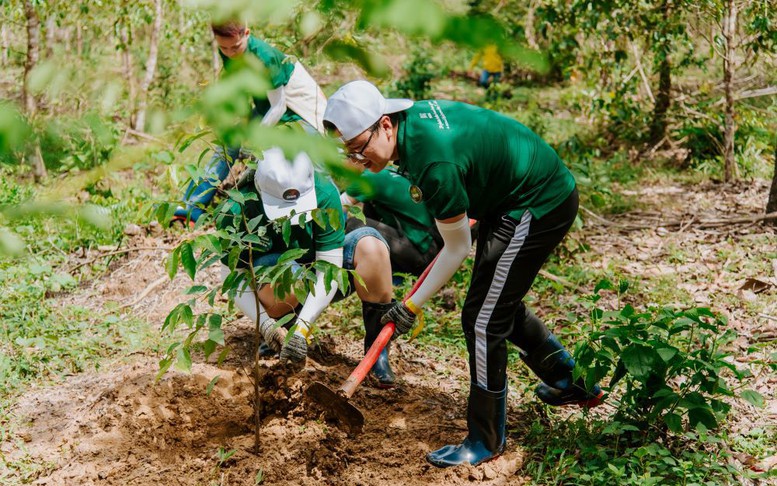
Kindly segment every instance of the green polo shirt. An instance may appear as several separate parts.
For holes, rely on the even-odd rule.
[[[399,116],[398,141],[399,164],[403,173],[421,190],[422,198],[435,219],[445,219],[464,213],[475,219],[486,219],[507,213],[518,220],[527,209],[538,220],[562,203],[575,189],[574,178],[553,149],[529,129],[513,119],[489,110],[460,102],[437,100],[417,101]]]
[[[273,89],[287,85],[294,70],[294,62],[287,56],[280,51],[261,40],[249,35],[246,52],[250,53],[257,57],[267,69],[269,78]],[[252,116],[256,117],[261,117],[270,109],[270,101],[265,97],[261,98],[253,98],[254,108]],[[278,123],[286,123],[296,121],[302,118],[289,108]],[[229,72],[235,62],[219,51],[224,67],[225,71]]]
[[[360,202],[369,202],[374,208],[381,222],[401,231],[421,253],[427,252],[433,240],[430,230],[435,224],[431,215],[423,202],[417,203],[410,197],[409,189],[411,185],[410,181],[398,174],[395,169],[391,167],[378,173],[374,173],[366,171],[360,176],[360,180],[350,185],[346,190],[347,194],[351,196]]]
[[[282,253],[290,249],[305,248],[309,251],[298,261],[309,262],[314,260],[316,251],[326,251],[342,247],[344,243],[344,237],[345,219],[337,188],[328,176],[316,172],[314,178],[318,209],[336,208],[341,215],[340,228],[334,229],[328,222],[323,229],[311,220],[302,227],[296,224],[291,226],[290,244],[286,246],[281,231],[274,230],[274,225],[268,224],[268,220],[262,204],[260,200],[249,200],[244,203],[246,222],[259,216],[263,216],[259,226],[266,226],[266,234],[260,237],[258,242],[252,244],[254,259],[262,254],[275,253]],[[230,226],[245,231],[245,227],[241,213],[241,205],[235,201],[230,201],[216,219],[216,228],[223,229]],[[248,249],[241,253],[239,267],[246,268],[249,260]],[[240,190],[243,194],[258,194],[254,184],[249,184]]]

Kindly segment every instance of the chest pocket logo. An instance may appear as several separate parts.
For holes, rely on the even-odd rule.
[[[420,203],[423,199],[423,193],[421,189],[417,186],[415,185],[411,185],[409,189],[409,193],[412,200],[416,203]]]

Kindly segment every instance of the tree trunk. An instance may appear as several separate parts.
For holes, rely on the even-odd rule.
[[[57,26],[56,21],[53,14],[51,14],[46,21],[45,32],[45,41],[44,50],[46,54],[46,58],[50,58],[53,57],[53,50],[56,43],[57,33]]]
[[[736,176],[736,172],[734,152],[734,140],[736,131],[733,83],[736,66],[734,56],[734,41],[736,33],[737,17],[737,6],[735,0],[727,0],[726,4],[727,8],[723,24],[723,35],[725,42],[723,65],[724,72],[723,77],[725,100],[724,149],[724,180],[728,182],[734,180]]]
[[[536,0],[529,1],[524,26],[524,31],[528,47],[539,51],[539,45],[536,39],[535,28],[534,28],[536,9],[537,7]]]
[[[134,119],[135,99],[136,98],[132,58],[130,50],[131,36],[129,18],[123,18],[123,24],[120,30],[121,54],[124,78],[126,79],[128,92],[127,111],[129,115],[128,126],[135,127]]]
[[[76,23],[76,56],[80,59],[83,55],[83,29],[80,21]]]
[[[26,18],[27,38],[27,45],[26,60],[24,66],[23,99],[24,105],[28,116],[32,116],[35,112],[37,108],[35,97],[29,88],[30,74],[36,66],[39,60],[40,38],[40,21],[32,0],[25,0],[24,5],[24,10]]]
[[[667,131],[667,114],[671,104],[671,91],[672,83],[671,74],[672,66],[669,58],[672,48],[669,35],[672,9],[672,5],[671,0],[664,0],[661,5],[662,17],[661,32],[659,44],[656,53],[658,64],[659,84],[655,99],[653,117],[650,128],[649,140],[650,144],[654,146],[660,143],[665,138]]]
[[[8,27],[6,23],[3,23],[0,27],[0,65],[6,66],[9,61],[9,56],[10,42],[9,38]]]
[[[775,145],[774,170],[773,175],[768,201],[766,207],[766,215],[777,211],[777,137],[774,144]],[[774,226],[777,226],[777,220],[772,220],[768,223]]]
[[[41,182],[47,178],[47,170],[44,161],[41,148],[40,141],[36,141],[34,152],[32,156],[32,160],[34,180],[37,182]]]
[[[214,81],[218,79],[220,68],[221,61],[220,60],[218,45],[216,42],[215,37],[212,41],[212,59],[213,79]]]
[[[148,99],[148,92],[155,75],[158,56],[158,49],[160,30],[161,32],[163,10],[162,7],[162,0],[154,0],[155,12],[155,16],[151,34],[148,60],[147,61],[145,75],[140,87],[138,102],[138,107],[135,118],[133,128],[140,132],[144,132],[145,128],[145,122]]]

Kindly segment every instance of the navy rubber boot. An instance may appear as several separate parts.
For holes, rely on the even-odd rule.
[[[506,441],[506,407],[507,387],[497,392],[491,392],[472,382],[467,411],[468,435],[460,445],[447,445],[426,455],[427,461],[433,465],[442,468],[465,464],[476,466],[482,463],[496,458],[504,452]]]
[[[586,389],[583,377],[573,380],[574,359],[553,334],[549,334],[547,338],[540,346],[528,353],[521,353],[521,358],[527,365],[543,382],[535,388],[535,394],[545,403],[553,406],[576,405],[587,408],[601,404],[604,393],[597,384],[590,390]]]
[[[384,314],[393,307],[394,302],[386,303],[373,303],[362,301],[362,311],[365,328],[364,350],[365,355],[382,329],[380,321]],[[389,342],[380,354],[371,371],[372,376],[377,380],[378,387],[386,389],[395,387],[396,378],[389,361],[389,348],[391,344]]]

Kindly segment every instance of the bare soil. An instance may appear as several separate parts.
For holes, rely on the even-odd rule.
[[[60,485],[155,485],[254,484],[258,477],[266,484],[413,484],[446,485],[479,482],[486,484],[521,484],[532,480],[521,472],[527,459],[514,428],[508,440],[508,453],[484,466],[437,469],[424,462],[424,454],[445,444],[461,441],[466,433],[465,411],[468,377],[466,360],[457,357],[435,358],[433,350],[422,352],[411,343],[394,343],[391,358],[401,379],[398,388],[383,391],[364,383],[351,401],[363,411],[367,423],[362,434],[350,435],[304,397],[305,387],[317,380],[335,389],[343,382],[361,358],[361,343],[346,337],[324,337],[302,369],[283,368],[273,359],[260,360],[261,406],[260,450],[254,448],[253,384],[250,373],[255,350],[249,322],[240,319],[225,330],[232,353],[221,366],[198,358],[190,375],[171,371],[157,383],[158,356],[141,354],[118,359],[100,370],[73,376],[56,385],[31,390],[19,400],[14,412],[25,425],[19,428],[19,441],[5,441],[1,452],[9,458],[25,457],[48,464],[33,484]],[[770,275],[753,273],[748,259],[777,252],[773,229],[755,225],[700,231],[692,225],[667,231],[659,221],[761,214],[768,188],[763,181],[722,191],[720,187],[646,187],[636,195],[647,209],[610,219],[618,225],[657,220],[653,227],[627,232],[593,221],[581,236],[592,249],[585,256],[591,265],[606,268],[613,260],[625,275],[675,275],[679,286],[693,295],[695,300],[725,313],[741,335],[735,355],[738,366],[747,366],[773,352],[777,326],[777,263]],[[75,294],[61,298],[63,304],[75,303],[96,309],[110,302],[160,325],[191,282],[180,274],[172,283],[164,280],[164,249],[174,244],[175,233],[158,236],[135,235],[129,245],[141,249],[122,256],[109,266],[109,271]],[[738,401],[732,414],[733,431],[772,426],[777,420],[776,378],[761,366],[753,366],[754,387],[767,398],[767,408],[759,410]],[[535,398],[511,392],[508,424],[522,423],[518,404]],[[681,262],[669,258],[678,247],[694,257]],[[720,296],[740,295],[741,304],[720,304]],[[746,287],[749,278],[765,282],[765,288]],[[218,277],[214,270],[203,277],[214,283]],[[218,380],[209,395],[206,386],[218,375]],[[761,302],[759,313],[750,310],[756,301]],[[759,241],[760,247],[747,247],[749,241]],[[754,354],[745,351],[755,346],[762,350]],[[597,413],[608,413],[607,405]]]

